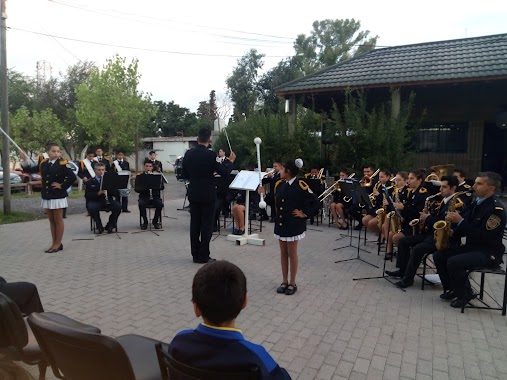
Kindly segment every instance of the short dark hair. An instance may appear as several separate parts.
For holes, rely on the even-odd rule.
[[[415,177],[419,180],[424,180],[425,176],[425,171],[420,169],[416,169],[418,170],[414,170],[410,171],[410,174],[414,174]]]
[[[155,154],[157,153],[153,150],[152,149],[149,153],[151,156],[151,154]]]
[[[450,188],[451,187],[458,187],[459,185],[457,177],[455,176],[446,175],[441,177],[440,181],[447,181]]]
[[[225,260],[220,260],[207,264],[198,270],[194,277],[192,287],[192,300],[197,306],[201,312],[204,318],[214,325],[219,325],[233,320],[238,316],[242,309],[245,302],[247,291],[247,281],[245,276],[241,269],[235,265]]]
[[[125,151],[122,149],[117,149],[115,153],[117,154],[121,153],[125,154]]]
[[[365,168],[371,168],[369,169],[374,170],[374,165],[370,163],[367,163],[363,165],[362,167],[363,171]]]
[[[320,166],[316,164],[314,165],[312,165],[310,170],[317,169],[315,170],[320,170]]]
[[[502,181],[502,177],[498,174],[494,172],[488,171],[484,171],[486,172],[480,172],[478,173],[478,177],[483,177],[487,178],[487,184],[495,187],[495,191],[497,191],[501,186]]]
[[[205,128],[201,129],[200,129],[198,133],[198,141],[201,143],[207,143],[209,140],[211,135],[211,131],[209,129]]]
[[[292,177],[296,177],[299,173],[299,169],[296,165],[294,161],[288,161],[282,164],[282,165],[287,173],[288,171]]]
[[[58,144],[54,142],[49,142],[46,146],[46,151],[48,151],[54,146],[59,147],[59,144]]]
[[[102,162],[98,162],[94,164],[93,167],[94,169],[98,167],[105,167],[106,165]]]
[[[346,168],[343,168],[338,171],[341,172],[342,172],[346,174],[347,176],[350,175],[350,170]]]
[[[99,149],[102,150],[104,150],[99,146],[95,148],[95,151]]]
[[[89,147],[86,151],[86,156],[90,154],[95,154],[95,150],[94,150],[90,148]]]
[[[456,168],[458,169],[454,169],[453,172],[454,173],[458,173],[460,177],[464,177],[465,178],[466,176],[465,171],[462,169]]]

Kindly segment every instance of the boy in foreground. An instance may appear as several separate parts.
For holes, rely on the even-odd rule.
[[[192,286],[192,301],[196,317],[202,317],[203,321],[195,330],[184,330],[177,334],[170,344],[169,353],[178,361],[197,368],[224,371],[242,371],[254,367],[258,367],[261,374],[261,379],[284,380],[291,379],[286,370],[280,367],[262,346],[246,341],[241,331],[235,327],[235,319],[246,306],[248,300],[246,278],[243,272],[235,265],[226,261],[216,261],[205,265],[195,275]]]

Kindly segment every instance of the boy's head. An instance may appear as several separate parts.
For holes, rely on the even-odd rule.
[[[234,321],[241,311],[246,307],[247,301],[247,282],[244,273],[235,265],[229,262],[221,260],[207,264],[198,270],[193,280],[192,289],[192,301],[194,305],[194,310],[197,317],[202,316],[205,322],[216,326],[221,326],[228,322]]]

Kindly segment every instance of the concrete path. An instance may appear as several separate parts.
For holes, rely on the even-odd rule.
[[[278,243],[272,237],[273,224],[266,223],[261,236],[266,239],[266,246],[237,246],[220,235],[212,244],[212,256],[236,263],[247,275],[250,300],[248,307],[240,314],[237,323],[249,340],[263,345],[280,364],[287,368],[293,379],[507,379],[507,320],[499,311],[467,310],[462,314],[439,299],[441,288],[437,286],[420,290],[420,279],[404,293],[383,279],[353,282],[353,278],[380,275],[381,270],[356,260],[335,264],[336,260],[355,257],[355,250],[349,247],[335,252],[333,248],[349,244],[347,239],[335,241],[340,231],[329,226],[311,226],[299,248],[298,292],[293,296],[277,295],[275,289],[280,283]],[[199,321],[194,317],[191,302],[191,281],[199,265],[192,263],[189,246],[189,212],[175,210],[182,206],[182,199],[166,201],[166,214],[177,219],[163,218],[164,230],[159,237],[150,233],[132,234],[138,227],[139,214],[135,206],[131,206],[132,213],[120,215],[119,228],[128,234],[95,236],[89,232],[89,219],[82,214],[71,215],[67,218],[63,252],[52,254],[42,253],[49,245],[47,220],[0,226],[0,274],[10,281],[30,281],[37,284],[46,310],[56,312],[99,327],[107,335],[139,334],[169,342],[178,330],[196,327]],[[375,236],[369,235],[368,249],[375,252],[361,254],[364,259],[381,266],[384,261],[376,255]],[[503,284],[498,276],[489,276],[488,285],[499,298]],[[30,373],[37,374],[36,367]]]

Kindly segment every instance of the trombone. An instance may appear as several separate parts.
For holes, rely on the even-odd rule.
[[[338,183],[342,180],[340,179],[339,179],[324,191],[318,198],[319,201],[322,202],[332,194],[336,191],[341,191],[340,184]],[[353,173],[346,178],[353,178],[355,175],[355,173]],[[347,200],[345,198],[344,196],[344,201],[349,202],[350,200],[351,199]]]
[[[370,176],[364,176],[362,180],[360,182],[361,186],[365,187],[369,187],[372,185],[373,179],[373,178],[379,174],[380,170],[380,168],[379,168]]]

